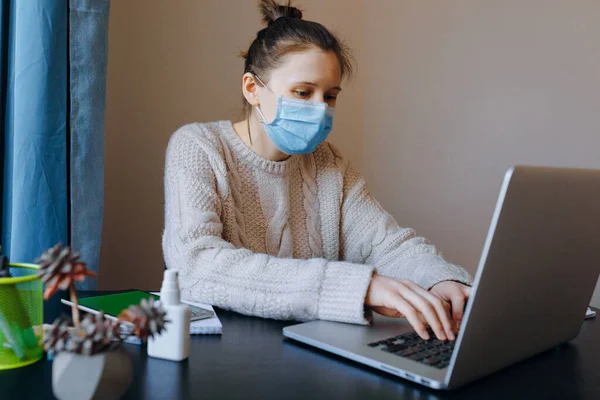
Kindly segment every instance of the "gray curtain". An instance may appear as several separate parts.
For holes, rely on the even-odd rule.
[[[99,272],[99,260],[102,228],[104,185],[104,131],[108,29],[110,0],[70,0],[69,58],[70,82],[70,204],[70,230],[72,247],[80,251],[83,259],[91,270]],[[78,285],[82,289],[96,289],[97,279],[89,279]]]

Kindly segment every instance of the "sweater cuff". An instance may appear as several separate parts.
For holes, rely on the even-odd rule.
[[[416,283],[427,290],[430,290],[435,285],[444,281],[453,281],[461,283],[468,286],[472,286],[473,279],[467,270],[459,266],[446,263],[448,264],[439,264],[426,267],[427,273],[426,273],[418,279]]]
[[[320,290],[318,304],[318,310],[317,315],[318,319],[334,321],[367,325],[369,322],[365,310],[364,303],[367,291],[374,271],[373,267],[369,265],[355,264],[343,262],[329,262],[326,267]]]

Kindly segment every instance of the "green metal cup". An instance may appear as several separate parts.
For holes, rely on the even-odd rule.
[[[43,348],[40,343],[43,336],[43,283],[38,277],[39,266],[32,264],[11,264],[9,270],[12,277],[0,278],[0,370],[16,368],[32,364],[43,357]]]

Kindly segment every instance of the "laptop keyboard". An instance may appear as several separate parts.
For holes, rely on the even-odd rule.
[[[454,342],[448,341],[442,341],[435,339],[427,340],[422,339],[415,331],[400,335],[368,344],[369,347],[379,348],[383,351],[391,353],[431,366],[441,369],[446,368],[449,364],[454,346]],[[430,336],[435,337],[431,331]]]

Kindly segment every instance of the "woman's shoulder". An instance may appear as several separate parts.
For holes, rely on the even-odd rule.
[[[215,122],[186,124],[175,131],[171,136],[167,147],[165,164],[175,168],[202,169],[211,170],[218,175],[226,175],[226,169],[223,145],[221,138],[221,131],[226,128],[228,122],[231,125],[231,121],[217,121]]]
[[[191,123],[184,125],[178,129],[172,134],[168,144],[167,155],[171,152],[176,151],[189,151],[202,152],[211,158],[223,158],[222,143],[220,139],[221,133],[226,123],[231,123],[228,121],[216,121],[203,123],[199,122]]]
[[[214,122],[207,122],[203,123],[199,122],[190,123],[182,126],[173,133],[170,139],[170,144],[175,143],[188,144],[194,144],[194,143],[209,147],[218,148],[221,144],[219,138],[224,125],[227,121],[216,121]]]

